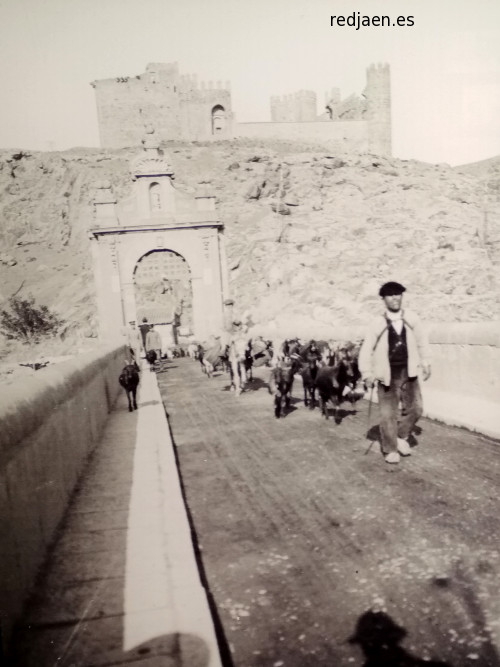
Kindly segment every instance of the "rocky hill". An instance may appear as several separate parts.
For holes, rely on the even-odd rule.
[[[378,285],[388,279],[396,279],[408,286],[406,304],[418,310],[425,319],[435,321],[471,321],[500,319],[500,296],[498,272],[500,257],[500,160],[456,168],[364,154],[356,156],[333,154],[320,147],[287,142],[234,141],[209,144],[171,142],[163,146],[176,172],[175,186],[189,192],[204,180],[217,196],[217,206],[225,226],[231,286],[238,314],[259,325],[274,321],[288,329],[307,321],[314,327],[362,323],[379,308]],[[91,261],[86,230],[92,223],[93,184],[109,178],[119,199],[130,194],[132,184],[127,163],[135,150],[73,149],[65,152],[29,154],[13,150],[0,152],[0,297],[4,300],[17,291],[55,309],[67,321],[69,329],[91,338],[97,330]]]

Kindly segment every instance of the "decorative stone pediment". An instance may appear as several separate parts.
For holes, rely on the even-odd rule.
[[[131,170],[134,180],[141,177],[150,177],[167,176],[172,179],[174,178],[174,172],[168,160],[161,150],[159,141],[155,135],[155,129],[150,126],[146,129],[146,133],[142,140],[143,148],[142,152],[131,161]]]
[[[134,180],[135,180],[139,177],[163,176],[174,177],[174,172],[166,157],[160,155],[152,156],[143,154],[131,160],[131,169]]]

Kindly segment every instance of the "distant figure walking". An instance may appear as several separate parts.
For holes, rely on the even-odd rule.
[[[136,327],[136,321],[129,321],[129,327],[127,330],[127,342],[131,352],[133,354],[135,362],[139,364],[141,356],[142,345],[142,341],[141,336],[139,331]]]
[[[407,456],[411,454],[411,449],[408,439],[416,423],[423,413],[422,397],[418,377],[419,368],[424,381],[430,377],[431,370],[428,358],[428,347],[427,338],[420,320],[417,315],[410,311],[402,309],[403,292],[407,289],[398,282],[386,282],[378,291],[385,305],[385,313],[373,320],[369,326],[359,354],[359,368],[366,386],[371,389],[378,382],[378,402],[380,413],[380,427],[381,449],[387,463],[396,465],[400,460],[400,455]],[[400,401],[402,406],[401,415],[399,411]]]
[[[144,318],[143,316],[142,323],[139,327],[140,332],[142,341],[142,346],[145,353],[146,353],[146,337],[151,327],[151,325],[149,325],[148,320],[145,316]]]
[[[157,357],[157,361],[161,360],[161,350],[162,344],[160,335],[153,325],[151,325],[149,330],[146,335],[146,345],[145,343],[146,350],[146,354],[151,350],[155,350]]]

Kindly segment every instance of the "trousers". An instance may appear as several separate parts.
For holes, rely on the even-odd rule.
[[[423,403],[418,378],[409,378],[406,365],[401,367],[391,367],[391,382],[390,386],[379,383],[378,388],[378,400],[380,415],[380,430],[381,448],[384,455],[397,450],[397,438],[407,439],[423,412]],[[401,412],[398,408],[401,403]]]

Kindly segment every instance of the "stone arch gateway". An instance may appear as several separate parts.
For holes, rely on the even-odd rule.
[[[98,182],[94,202],[94,226],[89,231],[95,275],[100,338],[113,338],[120,335],[129,321],[137,321],[139,308],[145,308],[144,300],[138,302],[136,286],[137,268],[145,258],[161,251],[171,253],[185,262],[185,272],[189,273],[191,318],[190,329],[195,338],[201,341],[211,335],[220,333],[224,326],[224,303],[229,297],[223,230],[223,224],[218,220],[213,197],[204,190],[193,197],[173,188],[173,172],[150,131],[143,143],[145,149],[130,163],[135,192],[127,199],[117,202],[109,182]]]

